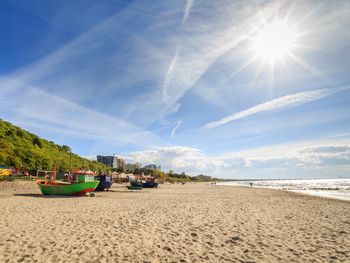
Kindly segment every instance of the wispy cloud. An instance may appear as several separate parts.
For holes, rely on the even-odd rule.
[[[223,144],[218,151],[227,151],[232,145],[226,143],[247,135],[246,130],[255,130],[256,123],[247,123],[234,131],[222,129],[220,135],[213,136],[206,134],[197,137],[198,123],[209,122],[211,108],[206,106],[218,106],[230,113],[235,112],[231,102],[244,96],[246,100],[263,101],[251,82],[250,68],[233,75],[229,73],[238,72],[250,54],[245,53],[247,37],[261,16],[273,16],[289,4],[285,1],[255,1],[242,5],[243,1],[220,0],[216,1],[160,1],[155,4],[140,0],[131,2],[107,1],[98,13],[94,11],[101,4],[86,5],[82,10],[78,1],[73,9],[67,11],[66,5],[57,4],[48,8],[40,5],[22,4],[51,24],[73,32],[68,39],[65,34],[53,37],[44,43],[56,42],[53,46],[45,45],[47,52],[52,47],[57,49],[41,58],[37,61],[7,75],[8,79],[0,79],[0,95],[1,113],[10,116],[9,120],[47,133],[64,135],[68,138],[85,138],[93,144],[112,145],[118,152],[120,143],[138,145],[137,149],[153,146],[169,146],[156,133],[166,126],[166,137],[177,135],[179,126],[195,132],[183,132],[181,138],[183,145],[190,142],[194,145]],[[306,32],[310,46],[326,53],[325,60],[332,60],[326,65],[317,62],[309,65],[318,66],[324,76],[332,69],[337,83],[348,83],[346,71],[349,60],[343,54],[348,49],[349,3],[330,3],[308,20],[305,29],[313,32]],[[292,94],[287,96],[263,103],[208,124],[207,127],[213,127],[265,111],[296,106],[332,94],[336,89],[324,89],[297,93],[308,83],[316,83],[315,79],[306,77],[303,85],[299,85],[300,69],[293,71],[293,66],[289,78],[274,79],[281,82],[280,94]],[[328,118],[319,118],[320,110],[297,123],[324,122],[338,118],[346,119],[348,106],[339,105],[338,114],[328,110]],[[295,124],[291,118],[286,121],[276,121],[267,128],[261,128],[259,132],[269,133],[277,128]],[[303,11],[315,6],[312,2],[298,5],[296,16],[303,16]],[[267,92],[268,87],[263,79],[255,86]],[[202,119],[197,118],[198,108],[203,109]],[[318,82],[312,88],[329,87]],[[114,13],[114,4],[124,6]],[[242,89],[232,88],[231,82],[237,83]],[[80,12],[72,24],[72,13]],[[15,53],[18,58],[22,53],[18,49]],[[188,91],[196,86],[195,94]],[[338,55],[346,62],[339,63]],[[211,163],[216,162],[216,158],[209,158]],[[235,163],[246,162],[236,158]],[[27,52],[32,53],[29,44]],[[309,59],[314,54],[306,54]],[[295,83],[296,90],[290,88]],[[55,42],[57,37],[63,40]],[[200,161],[209,160],[203,157]],[[219,131],[212,128],[211,132]]]
[[[330,145],[332,146],[323,146],[306,148],[303,150],[299,152],[304,153],[319,153],[317,154],[324,153],[337,153],[350,152],[350,147],[346,145],[336,146]]]
[[[163,101],[166,101],[167,99],[168,93],[168,89],[170,81],[170,78],[173,70],[176,64],[176,62],[178,58],[178,50],[176,50],[176,52],[173,58],[165,75],[163,85],[163,89],[162,87],[163,93]]]
[[[103,20],[56,51],[10,76],[31,85],[43,87],[51,93],[78,103],[88,103],[93,99],[95,106],[105,108],[106,103],[121,115],[126,117],[129,121],[146,126],[166,116],[178,101],[212,65],[218,58],[239,44],[244,38],[248,26],[256,16],[256,10],[261,5],[254,5],[248,10],[235,3],[226,2],[222,5],[208,2],[197,6],[193,6],[193,0],[188,0],[186,4],[182,21],[186,21],[191,10],[196,8],[196,23],[174,30],[176,21],[170,19],[165,21],[161,14],[170,10],[183,10],[181,3],[165,2],[152,7],[153,16],[138,15],[136,21],[144,26],[135,28],[130,32],[123,26],[135,17],[135,5],[142,5],[142,1],[137,1],[118,13]],[[231,9],[238,12],[237,16],[232,17]],[[238,17],[244,18],[244,22],[236,23]],[[147,89],[132,90],[146,85]],[[120,93],[124,96],[110,96]]]
[[[211,122],[205,125],[206,128],[211,128],[219,126],[236,120],[248,117],[248,116],[262,112],[280,109],[294,107],[313,101],[329,96],[335,93],[343,91],[350,88],[350,86],[346,86],[344,87],[332,88],[328,88],[309,91],[301,92],[296,93],[277,98],[254,106],[242,111],[232,114],[221,119],[217,121]]]
[[[189,16],[194,0],[187,0],[186,3],[184,11],[183,19],[182,20],[182,24],[186,23],[187,20]]]
[[[164,78],[163,95],[165,90],[167,95],[166,105],[171,105],[175,103],[184,96],[185,93],[194,86],[199,79],[207,72],[218,59],[226,53],[234,49],[245,40],[247,35],[250,34],[250,28],[258,18],[257,10],[270,14],[275,6],[268,4],[264,5],[252,4],[249,9],[244,8],[237,2],[228,1],[219,5],[214,2],[205,2],[200,5],[192,6],[196,13],[196,23],[191,24],[191,26],[185,26],[183,31],[179,34],[174,42],[177,47],[178,52],[170,64]],[[235,10],[237,16],[232,16],[232,10]],[[192,1],[188,1],[186,7]],[[242,19],[237,23],[239,18]]]
[[[262,7],[256,4],[247,9],[237,3],[228,1],[221,4],[207,2],[200,5],[194,5],[192,0],[188,0],[184,8],[180,2],[165,2],[152,6],[153,16],[138,14],[136,21],[144,26],[134,28],[129,32],[124,25],[129,24],[130,19],[135,19],[135,11],[134,6],[143,6],[142,1],[137,1],[119,12],[101,21],[60,48],[35,63],[24,68],[9,76],[14,79],[19,79],[27,84],[43,88],[48,92],[81,104],[91,103],[92,97],[95,107],[105,108],[105,104],[132,122],[146,126],[166,116],[170,111],[203,74],[207,71],[218,58],[238,45],[244,39],[247,29],[257,16],[255,11]],[[174,30],[177,21],[163,19],[162,14],[170,10],[183,11],[184,15],[182,21],[187,21],[190,11],[195,8],[196,14],[196,23]],[[268,10],[271,5],[262,6]],[[238,14],[232,16],[232,9]],[[139,89],[140,85],[147,89]],[[237,23],[239,18],[244,20]],[[120,94],[124,96],[115,96]]]
[[[180,121],[177,121],[175,126],[172,130],[171,133],[171,137],[175,137],[174,136],[177,130],[180,126],[182,123],[182,119],[178,120]]]
[[[17,123],[26,127],[36,127],[45,131],[51,131],[67,135],[78,138],[87,138],[101,142],[107,142],[114,145],[127,144],[149,145],[152,146],[166,143],[162,139],[153,133],[140,128],[122,119],[101,113],[92,109],[88,108],[49,93],[37,87],[24,84],[20,82],[6,78],[0,78],[0,86],[5,88],[0,90],[2,106],[8,108],[8,112],[13,116]],[[11,97],[16,99],[11,100]]]
[[[51,53],[36,62],[14,72],[9,77],[37,87],[41,87],[46,91],[57,96],[85,105],[93,101],[95,109],[105,110],[107,105],[117,115],[122,116],[135,124],[148,125],[169,112],[167,108],[171,108],[175,105],[164,105],[162,99],[162,89],[160,82],[172,51],[175,49],[173,45],[169,45],[169,37],[163,37],[159,38],[149,33],[150,28],[155,27],[154,31],[156,35],[161,35],[171,27],[173,28],[173,21],[169,19],[169,24],[164,22],[162,12],[172,10],[180,10],[181,3],[162,3],[158,5],[154,5],[150,11],[153,15],[144,16],[144,10],[135,9],[135,6],[145,6],[141,1],[137,1],[126,7],[121,11],[101,21]],[[143,25],[130,30],[128,26],[130,18]],[[148,88],[139,90],[140,86]]]

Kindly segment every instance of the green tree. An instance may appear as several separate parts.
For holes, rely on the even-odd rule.
[[[40,137],[34,136],[36,137],[33,137],[32,141],[34,146],[35,145],[36,145],[40,148],[42,148],[42,144],[39,138]]]
[[[66,152],[71,152],[71,148],[70,147],[66,145],[62,145],[62,150]]]

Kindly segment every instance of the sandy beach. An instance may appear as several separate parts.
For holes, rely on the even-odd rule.
[[[215,186],[208,184],[163,185],[158,189],[146,189],[136,192],[127,191],[125,186],[115,184],[112,192],[96,193],[95,197],[42,197],[34,182],[0,182],[0,262],[350,262],[350,202],[309,196],[276,190],[223,186]]]

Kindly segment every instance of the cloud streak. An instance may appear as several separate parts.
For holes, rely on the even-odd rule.
[[[176,50],[176,52],[173,58],[165,75],[163,86],[163,101],[166,101],[167,99],[168,93],[168,89],[170,81],[170,77],[174,68],[176,64],[176,62],[178,58],[178,50]]]
[[[298,66],[290,67],[290,75],[274,79],[274,86],[280,93],[289,95],[265,102],[269,86],[265,78],[251,82],[254,63],[233,77],[232,72],[236,73],[251,55],[246,49],[249,45],[247,38],[261,18],[284,14],[289,5],[286,1],[252,1],[247,4],[243,1],[220,0],[216,1],[165,1],[157,2],[137,0],[129,3],[107,1],[97,13],[95,4],[82,8],[92,13],[80,12],[80,2],[76,1],[75,8],[67,11],[66,5],[55,4],[55,8],[23,3],[49,23],[73,31],[68,38],[63,33],[58,42],[51,34],[60,34],[55,29],[48,35],[42,32],[42,39],[37,40],[46,51],[40,52],[41,59],[8,72],[6,77],[0,79],[0,102],[4,118],[37,131],[39,135],[63,141],[74,137],[71,144],[82,148],[100,147],[83,154],[104,153],[111,150],[125,154],[130,151],[152,147],[169,146],[171,142],[199,147],[218,153],[246,147],[242,142],[249,141],[252,148],[259,138],[273,137],[289,127],[300,128],[298,134],[310,136],[307,129],[316,123],[323,126],[322,132],[334,130],[345,132],[349,131],[346,98],[338,96],[330,107],[315,110],[302,117],[290,114],[287,120],[283,113],[274,115],[270,125],[263,126],[265,120],[240,122],[234,131],[228,127],[204,132],[199,128],[207,122],[209,127],[215,127],[262,112],[297,106],[333,94],[338,89],[319,89],[323,87],[334,87],[316,79]],[[304,57],[310,65],[315,66],[325,75],[332,68],[337,85],[348,84],[349,80],[346,70],[350,62],[343,54],[348,49],[349,5],[339,7],[339,3],[328,5],[302,24],[302,28],[311,30],[313,34],[305,33],[312,42],[304,41],[311,46],[319,48],[316,56],[321,60],[309,61],[313,54]],[[307,4],[296,4],[297,12],[293,12],[292,21],[303,15],[303,11],[315,5],[311,2]],[[219,108],[233,114],[220,120],[214,119]],[[247,101],[245,108],[231,108],[237,99]],[[14,46],[12,50],[17,58],[21,57],[22,51]],[[310,92],[303,88],[312,82],[314,91]],[[234,158],[236,164],[244,163],[246,159]],[[273,144],[275,139],[266,139],[263,144]],[[72,25],[71,14],[79,12]],[[284,134],[290,141],[294,134]],[[209,163],[216,162],[216,158],[210,158]],[[32,53],[30,46],[24,52]],[[124,6],[114,10],[116,4]],[[56,42],[52,47],[46,43]],[[342,62],[337,59],[340,53]],[[91,19],[91,13],[97,16]]]
[[[189,16],[194,0],[187,0],[186,3],[184,11],[183,19],[182,20],[182,24],[185,24]]]
[[[173,138],[177,130],[180,126],[182,123],[182,119],[180,119],[176,124],[174,128],[172,129],[171,134],[172,139]]]
[[[211,122],[205,125],[206,128],[212,128],[223,125],[230,122],[237,120],[242,119],[255,114],[267,111],[294,107],[310,102],[317,100],[348,89],[350,88],[350,86],[343,87],[333,88],[328,88],[309,91],[301,92],[296,93],[284,96],[262,103],[239,112],[232,114],[221,119],[213,122]]]
[[[174,45],[176,46],[178,51],[172,61],[165,74],[163,86],[163,94],[167,94],[165,102],[169,106],[181,99],[212,66],[220,57],[234,49],[245,40],[251,32],[248,29],[256,22],[259,17],[257,13],[257,9],[269,15],[278,4],[273,5],[269,4],[262,5],[254,4],[248,9],[242,8],[239,2],[223,1],[221,5],[212,2],[208,2],[192,7],[196,13],[196,21],[189,27],[184,27],[184,29],[174,41]],[[232,16],[231,10],[235,10],[237,16]],[[190,0],[185,7],[189,6]],[[236,22],[241,19],[239,23]]]
[[[78,138],[88,138],[99,142],[103,141],[113,145],[128,144],[153,146],[166,143],[162,139],[153,133],[140,128],[122,119],[101,113],[49,93],[37,87],[25,84],[6,78],[0,78],[0,86],[4,88],[0,90],[1,102],[2,106],[9,108],[9,113],[16,117],[17,123],[26,127],[33,127],[47,131],[49,130],[63,135],[64,134]],[[10,100],[11,97],[16,99]]]

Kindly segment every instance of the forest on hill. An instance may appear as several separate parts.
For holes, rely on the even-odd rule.
[[[0,119],[0,166],[5,166],[14,168],[18,168],[29,171],[42,170],[51,170],[56,161],[57,171],[69,171],[72,167],[88,169],[95,171],[106,171],[107,167],[100,163],[83,158],[71,152],[71,148],[66,145],[58,145],[51,141],[46,140],[34,134],[24,130],[10,123]]]

